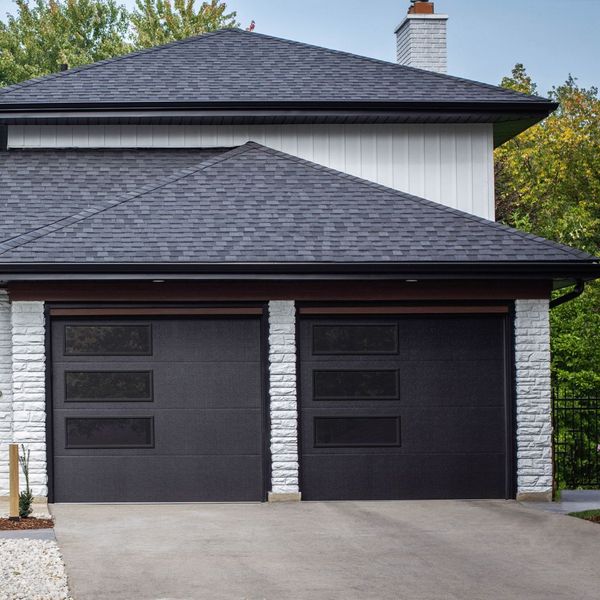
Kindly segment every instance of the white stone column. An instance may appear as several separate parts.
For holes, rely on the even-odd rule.
[[[23,444],[31,451],[30,474],[30,482],[34,497],[47,497],[46,439],[45,422],[46,395],[45,390],[45,343],[44,302],[17,301],[12,303],[12,349],[13,389],[12,436],[15,443]]]
[[[0,289],[0,496],[9,495],[8,466],[8,445],[12,440],[12,343],[11,320],[11,307],[6,290]]]
[[[552,497],[552,419],[550,351],[549,300],[517,300],[515,304],[515,357],[516,379],[517,461],[517,500],[527,500],[550,501]]]
[[[269,496],[270,501],[300,500],[298,476],[298,418],[296,372],[296,330],[295,322],[296,316],[295,303],[291,301],[269,301],[269,382],[272,474],[271,489]]]

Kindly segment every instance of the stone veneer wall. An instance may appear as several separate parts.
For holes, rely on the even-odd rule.
[[[517,300],[515,304],[515,339],[517,450],[517,498],[523,500],[550,500],[552,493],[552,418],[550,356],[549,300]]]
[[[30,474],[30,482],[33,493],[36,497],[47,496],[46,443],[45,418],[45,349],[44,302],[17,301],[12,303],[12,351],[13,388],[12,435],[14,443],[24,444],[31,451]]]
[[[295,303],[291,301],[269,301],[269,383],[272,469],[271,491],[273,495],[299,494],[298,469],[298,414],[296,388],[296,335],[295,324],[296,316]]]

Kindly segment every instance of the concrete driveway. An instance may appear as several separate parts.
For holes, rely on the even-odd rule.
[[[597,600],[600,593],[600,525],[524,507],[514,502],[490,501],[432,501],[428,502],[374,502],[243,505],[53,505],[57,538],[62,550],[75,600],[237,599],[258,600],[388,600],[550,600]]]

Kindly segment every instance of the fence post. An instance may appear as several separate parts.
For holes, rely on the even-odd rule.
[[[9,492],[10,496],[9,507],[9,519],[14,520],[19,520],[19,467],[18,444],[9,444]]]

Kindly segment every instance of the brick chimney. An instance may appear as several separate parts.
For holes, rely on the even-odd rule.
[[[447,73],[447,25],[448,15],[435,14],[435,4],[427,0],[411,0],[411,6],[406,17],[395,31],[397,38],[397,62],[400,64],[441,73]]]

